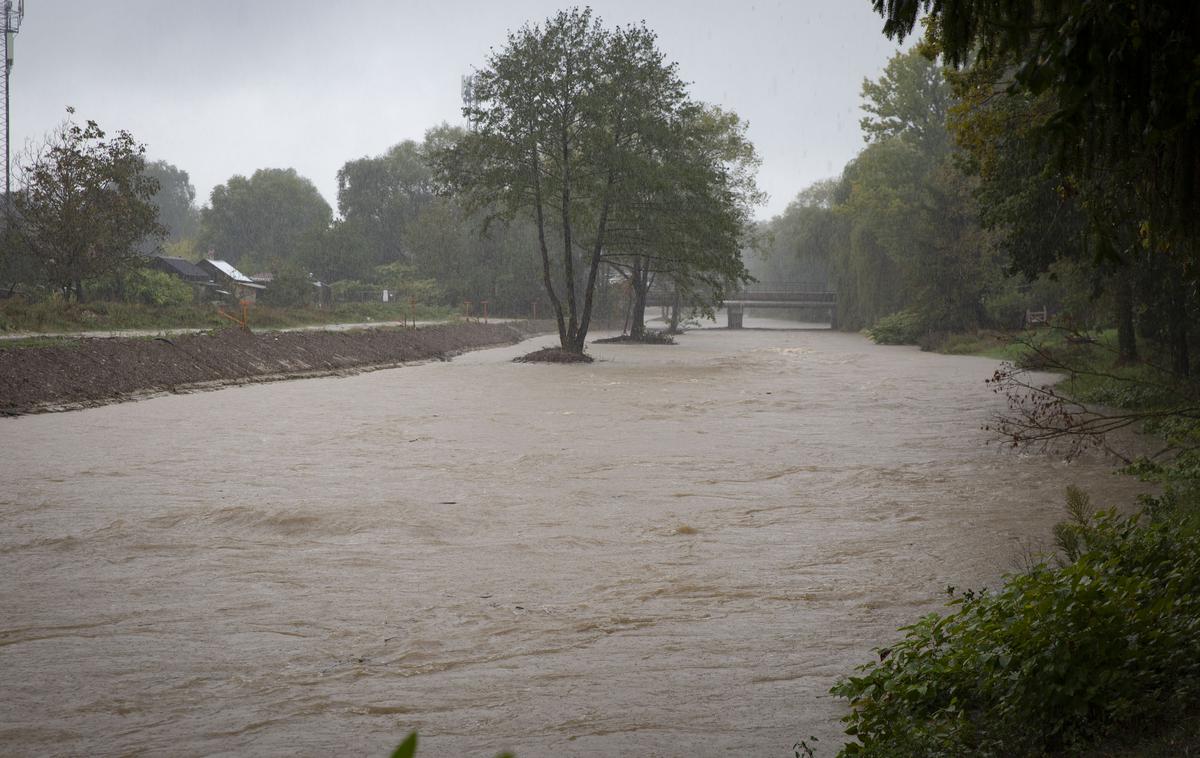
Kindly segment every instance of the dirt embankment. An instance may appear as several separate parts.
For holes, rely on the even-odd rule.
[[[443,359],[468,350],[514,343],[541,330],[538,325],[523,322],[506,324],[450,324],[411,329],[378,329],[344,332],[325,331],[248,333],[236,328],[207,333],[158,338],[82,339],[44,346],[0,346],[0,416],[73,409],[135,399],[167,392],[187,392],[234,384],[356,372],[429,359]]]

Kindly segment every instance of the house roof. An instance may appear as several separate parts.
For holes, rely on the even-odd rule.
[[[222,260],[206,259],[204,262],[208,264],[230,279],[238,283],[249,285],[255,284],[252,280],[229,263]]]
[[[155,256],[161,267],[168,269],[172,272],[185,278],[203,279],[209,279],[209,274],[196,265],[182,258],[166,256]]]

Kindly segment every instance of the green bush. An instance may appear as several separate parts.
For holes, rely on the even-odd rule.
[[[843,747],[841,756],[1035,755],[1085,746],[1121,725],[1195,700],[1200,691],[1200,532],[1195,515],[1170,508],[1157,516],[1122,517],[1110,512],[1094,515],[1073,493],[1072,521],[1055,531],[1066,560],[1055,566],[1044,563],[1008,578],[999,592],[965,593],[950,602],[954,610],[944,615],[932,614],[906,628],[904,640],[880,653],[881,661],[861,667],[858,674],[839,681],[832,691],[850,702],[852,712],[844,718],[847,733],[858,740]]]
[[[316,290],[308,275],[301,269],[292,267],[282,269],[269,284],[259,299],[263,304],[278,307],[302,307],[312,304],[316,296]]]
[[[865,331],[876,344],[893,345],[901,345],[918,344],[926,329],[921,317],[915,310],[903,310],[878,319],[874,325]]]
[[[168,307],[185,306],[193,302],[193,291],[191,285],[180,279],[165,272],[146,269],[138,269],[126,276],[124,291],[126,301],[159,307]]]

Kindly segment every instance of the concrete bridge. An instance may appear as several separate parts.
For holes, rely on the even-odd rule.
[[[837,329],[837,295],[826,286],[807,282],[792,283],[778,283],[767,285],[752,285],[730,294],[723,304],[727,314],[727,327],[733,329],[742,328],[745,309],[813,309],[828,312],[831,328]],[[672,299],[671,293],[652,293],[647,297],[647,305],[670,306]]]

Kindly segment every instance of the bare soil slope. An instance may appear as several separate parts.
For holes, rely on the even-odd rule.
[[[11,415],[71,409],[124,401],[166,392],[187,392],[233,384],[353,372],[430,359],[445,359],[460,352],[497,345],[512,344],[537,331],[532,325],[523,323],[494,324],[464,323],[432,326],[415,329],[378,329],[344,332],[327,331],[250,333],[235,328],[208,333],[159,338],[84,339],[45,346],[0,346],[0,414]]]

